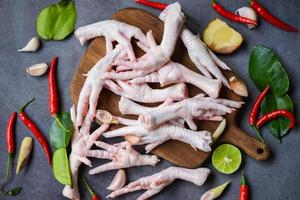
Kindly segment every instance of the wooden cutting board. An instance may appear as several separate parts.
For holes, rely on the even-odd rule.
[[[237,111],[225,117],[227,120],[227,125],[226,130],[217,143],[230,143],[238,147],[251,157],[257,160],[266,160],[270,154],[270,149],[255,138],[248,135],[237,127],[236,123]],[[201,151],[196,151],[189,145],[179,141],[168,141],[153,150],[153,153],[179,166],[190,168],[194,168],[199,166],[209,157],[210,153],[206,153]],[[86,73],[92,68],[94,64],[106,54],[105,41],[103,37],[93,39],[82,58],[73,77],[70,90],[73,103],[77,104],[79,94],[86,78],[82,74]],[[142,10],[133,8],[127,8],[119,11],[112,16],[112,18],[140,28],[145,33],[151,29],[156,40],[159,44],[162,38],[163,32],[163,23],[156,17]],[[105,89],[101,93],[98,104],[99,109],[107,110],[117,116],[121,116],[118,108],[118,104],[120,97]],[[183,44],[180,40],[178,40],[175,51],[171,59],[183,64],[192,70],[197,72],[198,70],[191,61]],[[198,121],[197,123],[199,130],[207,130],[213,132],[217,127],[219,122]],[[243,99],[226,88],[222,88],[222,92],[221,97],[240,101]],[[201,91],[193,86],[189,85],[190,96],[193,96],[201,92]],[[144,53],[133,43],[134,49],[137,57],[140,57]],[[227,71],[223,73],[228,78],[236,74]],[[159,88],[159,85],[150,85],[154,88]],[[136,116],[123,116],[130,118],[136,118]],[[113,125],[112,129],[119,127],[119,125]]]

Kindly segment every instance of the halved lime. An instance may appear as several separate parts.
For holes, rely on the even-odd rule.
[[[214,150],[212,157],[212,163],[215,168],[220,172],[226,174],[231,174],[236,171],[240,167],[242,159],[241,153],[239,149],[236,147],[232,145],[228,144],[222,144]]]

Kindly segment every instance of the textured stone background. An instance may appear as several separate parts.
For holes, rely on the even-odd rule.
[[[37,53],[19,53],[15,50],[21,47],[36,33],[35,26],[36,18],[40,10],[47,5],[57,1],[51,0],[40,1],[36,0],[0,0],[0,30],[1,34],[0,47],[0,108],[1,112],[0,121],[0,132],[1,136],[0,145],[0,176],[4,177],[6,155],[5,130],[9,114],[14,111],[33,95],[37,100],[28,108],[27,112],[38,125],[46,136],[52,121],[48,113],[47,76],[36,78],[28,76],[25,72],[25,67],[40,62],[49,62],[52,57],[59,56],[58,77],[59,90],[61,95],[62,109],[66,111],[70,108],[69,86],[73,73],[86,47],[80,45],[73,35],[66,40],[58,42],[44,42],[42,47]],[[252,200],[293,200],[300,199],[300,191],[298,186],[300,182],[300,174],[299,169],[300,157],[299,150],[300,138],[298,134],[300,128],[296,128],[284,139],[281,145],[266,130],[262,133],[270,145],[273,153],[271,158],[265,162],[258,162],[244,155],[243,168],[250,184]],[[250,106],[259,92],[251,82],[248,75],[248,59],[251,48],[257,44],[262,44],[272,48],[278,54],[288,73],[291,81],[290,93],[296,103],[300,102],[300,90],[297,90],[300,58],[299,54],[300,38],[298,34],[281,31],[262,20],[258,28],[251,31],[242,25],[226,21],[232,26],[242,33],[245,39],[241,49],[232,55],[220,57],[230,65],[232,69],[240,75],[247,84],[250,94],[246,104],[241,112],[240,125],[244,130],[252,134],[247,122]],[[6,187],[9,188],[20,184],[24,189],[20,195],[14,199],[26,200],[31,199],[42,200],[64,199],[61,193],[63,187],[53,179],[51,168],[47,164],[41,146],[35,141],[32,158],[23,174],[13,179]],[[227,200],[237,199],[239,191],[240,172],[230,175],[222,175],[215,170],[208,161],[206,166],[213,170],[207,182],[202,188],[183,181],[177,181],[152,199],[170,199],[198,200],[203,192],[228,180],[232,182],[222,199]],[[138,5],[130,0],[75,0],[78,13],[77,27],[110,18],[113,13],[120,9],[128,7],[136,7],[145,9],[158,16],[159,11]],[[191,17],[195,19],[196,23],[190,26],[193,30],[202,33],[208,22],[218,16],[209,6],[209,0],[180,0],[184,11]],[[300,28],[300,1],[296,0],[281,1],[277,0],[270,1],[260,0],[264,5],[281,18]],[[108,193],[106,188],[116,172],[108,172],[88,178],[99,194],[103,199]],[[142,176],[149,175],[168,167],[170,163],[163,161],[156,167],[146,167],[132,168],[127,171],[129,181],[133,181]],[[16,131],[18,148],[23,137],[32,134],[18,121]],[[245,0],[237,0],[233,1],[220,1],[227,8],[234,10],[247,4]],[[138,192],[118,198],[123,200],[136,199],[142,192]],[[85,191],[81,191],[83,199],[90,199]],[[82,173],[87,174],[88,167],[81,167]],[[299,117],[299,108],[297,103],[295,112]],[[100,161],[93,161],[94,166],[98,165]],[[0,199],[10,199],[1,195]],[[171,0],[165,2],[172,3]]]

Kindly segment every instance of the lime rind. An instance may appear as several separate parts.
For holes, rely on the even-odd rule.
[[[218,148],[217,147],[213,153],[212,158],[212,163],[215,168],[220,172],[226,174],[231,174],[238,170],[241,164],[242,160],[242,158],[240,150],[236,147],[232,145],[228,144],[222,144],[224,145],[220,145]]]

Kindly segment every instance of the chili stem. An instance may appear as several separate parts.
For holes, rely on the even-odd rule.
[[[19,112],[24,112],[25,108],[31,103],[35,100],[34,96],[33,98],[24,104],[19,110]]]
[[[259,139],[264,145],[265,143],[265,142],[259,131],[255,125],[253,125],[251,126],[254,131]]]
[[[12,158],[12,154],[10,153],[9,152],[7,160],[6,173],[6,180],[8,180],[10,172],[10,167]]]
[[[95,195],[95,193],[92,189],[91,186],[90,186],[85,178],[85,177],[82,176],[82,180],[90,195],[93,196]]]

